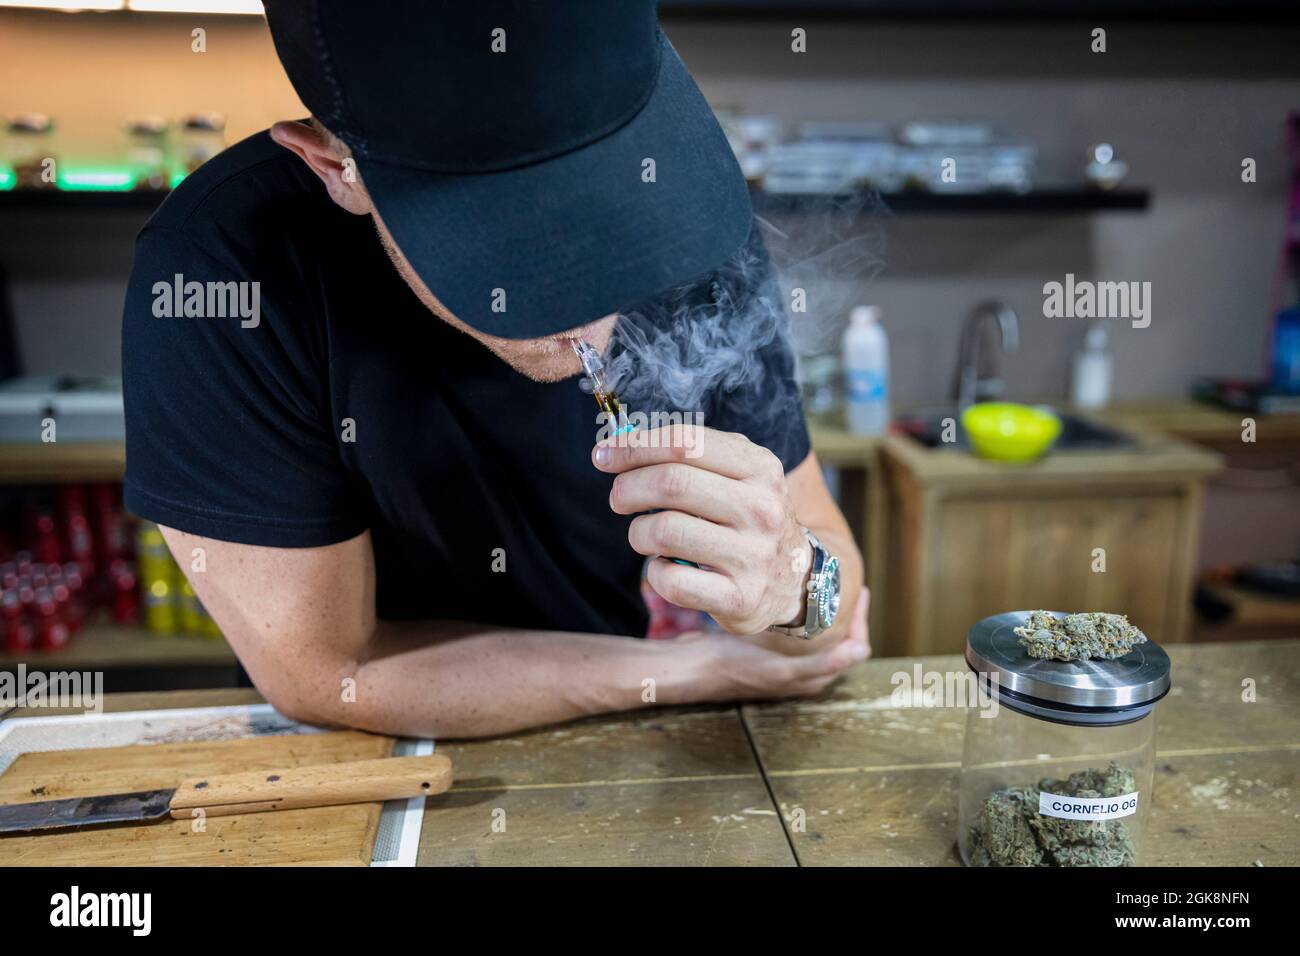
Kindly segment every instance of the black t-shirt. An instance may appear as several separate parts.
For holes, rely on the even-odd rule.
[[[531,381],[428,311],[399,276],[379,242],[372,220],[338,209],[305,164],[261,133],[229,149],[194,173],[166,200],[139,235],[123,319],[123,360],[127,426],[126,504],[135,514],[193,534],[240,543],[281,547],[323,547],[371,530],[376,564],[378,614],[387,619],[423,618],[642,636],[647,622],[638,584],[643,560],[627,543],[628,519],[607,506],[612,478],[591,466],[597,406],[573,378],[549,385]],[[788,470],[808,456],[808,438],[800,415],[759,422],[754,395],[716,402],[709,426],[743,433],[777,452]],[[772,368],[763,390],[793,396],[790,351],[778,341],[760,358]]]

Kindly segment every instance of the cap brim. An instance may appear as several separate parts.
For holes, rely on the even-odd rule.
[[[540,163],[500,172],[448,175],[357,157],[358,167],[378,213],[407,260],[436,297],[459,319],[483,333],[506,338],[539,338],[582,325],[675,286],[722,263],[740,247],[748,235],[752,214],[747,186],[719,124],[670,43],[663,37],[657,84],[643,108],[629,122],[599,141]],[[644,173],[653,159],[653,179]]]

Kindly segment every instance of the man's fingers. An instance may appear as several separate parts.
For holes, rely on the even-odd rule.
[[[610,473],[620,473],[645,466],[673,462],[685,462],[730,478],[741,479],[756,477],[779,478],[783,471],[777,458],[767,449],[750,441],[745,436],[692,425],[673,425],[654,429],[637,430],[599,444],[593,450],[593,463],[598,469]]]
[[[833,677],[867,656],[865,644],[847,637],[835,646],[819,653],[805,656],[787,658],[795,664],[794,674],[797,681],[805,681]]]
[[[870,648],[865,639],[859,639],[851,635],[826,652],[832,657],[833,666],[843,669],[866,659],[870,656]]]
[[[637,516],[627,530],[629,542],[636,552],[649,557],[659,556],[684,559],[713,568],[731,569],[736,565],[743,543],[739,532],[694,516],[675,511],[664,511],[653,514]]]
[[[651,588],[665,600],[680,607],[703,611],[710,614],[726,616],[735,604],[735,588],[730,579],[719,573],[679,564],[666,558],[659,558],[648,563],[646,579]]]
[[[679,511],[722,524],[738,526],[745,520],[748,496],[758,496],[755,490],[733,480],[688,464],[673,462],[642,467],[617,475],[610,494],[610,506],[615,513],[626,515],[665,509]]]

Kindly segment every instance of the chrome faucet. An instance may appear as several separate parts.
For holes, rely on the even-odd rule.
[[[1000,355],[1014,352],[1018,349],[1019,327],[1017,314],[1003,303],[990,299],[975,306],[968,315],[963,325],[956,372],[953,387],[953,396],[961,410],[979,401],[1001,397],[1005,384],[1000,374]],[[990,319],[996,320],[1000,349],[996,352],[981,348],[986,326]]]

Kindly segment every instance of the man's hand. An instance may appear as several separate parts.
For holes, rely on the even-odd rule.
[[[705,611],[733,634],[756,634],[772,626],[803,622],[811,547],[792,505],[782,464],[772,452],[742,435],[686,425],[636,431],[595,447],[592,461],[602,471],[616,474],[609,504],[617,514],[638,514],[628,530],[632,549],[653,558],[646,573],[649,585],[666,600],[678,606]],[[670,558],[686,559],[700,565],[694,568],[673,562]]]
[[[699,695],[700,700],[751,700],[813,696],[820,693],[851,665],[870,656],[866,625],[867,595],[864,589],[854,607],[846,634],[831,645],[806,654],[792,656],[779,646],[767,646],[765,642],[718,633],[692,632],[662,643],[680,646],[683,651],[703,658],[697,669],[705,674]]]

